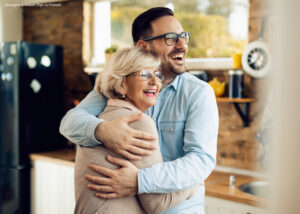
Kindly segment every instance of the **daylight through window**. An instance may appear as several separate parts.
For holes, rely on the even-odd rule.
[[[246,45],[248,37],[248,15],[249,5],[248,0],[171,0],[153,0],[149,1],[129,0],[121,0],[117,1],[103,1],[95,3],[94,10],[94,56],[93,61],[98,64],[105,63],[104,50],[112,45],[116,45],[120,48],[133,46],[131,34],[131,25],[135,17],[144,11],[152,7],[159,6],[163,6],[168,7],[175,11],[175,15],[181,23],[185,31],[191,32],[191,41],[189,44],[188,58],[229,58],[235,53],[241,53]]]

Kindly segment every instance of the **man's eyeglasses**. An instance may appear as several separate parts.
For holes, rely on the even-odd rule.
[[[141,80],[148,81],[152,79],[153,77],[153,76],[159,81],[163,81],[164,78],[162,72],[158,70],[153,71],[144,69],[145,70],[143,70],[136,72],[132,73],[126,76],[132,76],[130,75],[138,76]]]
[[[160,38],[164,38],[166,45],[171,46],[176,45],[178,42],[179,37],[185,40],[185,44],[188,44],[190,40],[190,33],[188,32],[183,32],[179,34],[175,33],[168,33],[156,36],[143,39],[143,41],[149,41],[154,40]]]

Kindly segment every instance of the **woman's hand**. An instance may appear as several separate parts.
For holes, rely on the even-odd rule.
[[[145,140],[156,140],[155,137],[148,133],[136,130],[128,126],[129,123],[133,122],[142,118],[142,114],[134,114],[132,115],[120,117],[114,120],[101,122],[95,129],[95,136],[98,140],[102,142],[106,148],[130,160],[140,160],[142,155],[151,155],[152,151],[157,148],[151,143]]]
[[[128,161],[124,160],[108,155],[107,160],[112,163],[121,167],[121,168],[115,170],[104,167],[91,164],[89,166],[90,169],[105,176],[106,177],[95,176],[89,175],[85,175],[85,178],[89,181],[94,184],[88,184],[88,188],[92,190],[96,191],[96,196],[100,198],[107,199],[113,199],[126,197],[131,196],[137,194],[138,186],[137,176],[138,172],[138,168]]]

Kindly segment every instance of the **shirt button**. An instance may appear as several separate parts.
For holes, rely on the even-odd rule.
[[[172,132],[175,130],[172,128],[169,130]]]

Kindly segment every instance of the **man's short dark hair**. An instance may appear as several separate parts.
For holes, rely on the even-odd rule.
[[[152,32],[151,22],[161,17],[166,16],[174,16],[174,12],[170,9],[165,7],[154,7],[144,12],[137,17],[134,21],[132,25],[132,36],[134,44],[136,45],[138,41],[142,38],[145,38],[150,36]]]

